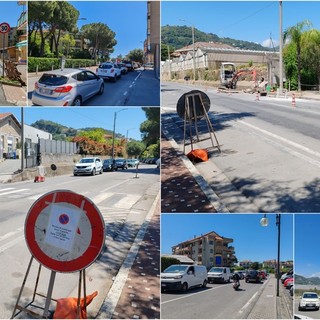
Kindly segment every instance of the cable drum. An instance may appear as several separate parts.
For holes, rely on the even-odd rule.
[[[200,120],[210,109],[210,100],[208,96],[203,92],[199,90],[193,90],[186,93],[181,96],[178,101],[176,109],[178,114],[180,118],[187,121],[192,120],[190,121],[195,121],[195,119]],[[188,108],[189,110],[185,109]],[[188,99],[188,101],[185,100]]]
[[[50,166],[52,171],[56,171],[57,169],[56,165],[55,164],[51,164],[51,166]]]

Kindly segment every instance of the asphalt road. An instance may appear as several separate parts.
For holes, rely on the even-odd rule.
[[[106,249],[98,260],[87,269],[87,294],[98,289],[98,295],[90,305],[89,314],[95,317],[112,283],[112,278],[117,275],[119,269],[130,248],[133,241],[154,201],[159,191],[159,169],[154,165],[140,165],[138,174],[132,169],[114,172],[109,172],[94,176],[58,176],[51,178],[46,178],[45,182],[37,183],[30,181],[11,184],[0,184],[0,263],[1,267],[0,282],[0,298],[2,302],[0,306],[0,318],[5,319],[10,318],[31,256],[24,239],[24,223],[27,212],[33,203],[42,195],[52,190],[63,189],[71,190],[86,196],[97,205],[105,221],[107,233],[106,238]],[[57,274],[53,294],[54,299],[71,296],[77,296],[78,273],[70,273],[66,274]],[[25,288],[22,302],[30,301],[32,296],[38,263],[34,262]],[[46,294],[50,274],[49,270],[43,268],[40,279],[38,292]],[[37,303],[43,306],[45,300],[41,299]]]
[[[231,212],[319,212],[320,206],[318,185],[319,181],[318,173],[320,166],[320,135],[319,124],[320,118],[319,101],[297,100],[296,107],[292,107],[291,99],[262,97],[257,102],[255,95],[244,93],[235,93],[230,95],[211,89],[205,92],[210,97],[211,105],[209,115],[222,151],[220,154],[216,149],[210,153],[210,162],[197,165],[198,169]],[[176,112],[177,102],[181,95],[197,88],[190,85],[171,83],[162,83],[162,128],[181,145],[183,145],[183,122]],[[203,120],[199,127],[200,136],[202,140],[207,139],[196,144],[196,148],[209,148],[211,145],[206,124]],[[230,191],[234,187],[244,199],[249,199],[251,207],[245,206],[241,207],[241,197],[232,197]],[[224,180],[216,179],[221,172],[225,176]],[[167,126],[164,119],[170,119]]]
[[[160,106],[160,81],[156,79],[153,70],[148,70],[138,69],[121,76],[116,82],[105,80],[105,87],[103,95],[96,95],[82,104],[85,106],[154,106]],[[39,78],[41,76],[33,76],[28,78],[28,106],[32,105],[31,99],[33,90],[35,83]]]
[[[246,309],[250,308],[250,300],[252,301],[257,294],[267,282],[263,283],[245,283],[245,281],[241,280],[240,291],[235,291],[232,287],[232,283],[228,284],[208,284],[206,288],[197,288],[188,290],[186,293],[173,292],[163,293],[161,295],[161,317],[165,319],[229,319],[244,318],[249,311]]]

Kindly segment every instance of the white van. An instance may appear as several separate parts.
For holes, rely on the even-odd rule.
[[[230,268],[228,267],[212,267],[208,272],[208,280],[209,284],[211,282],[230,282],[231,274]]]
[[[172,290],[178,290],[187,291],[189,288],[199,286],[206,287],[207,283],[207,271],[205,266],[191,265],[172,265],[167,268],[161,273],[161,291]]]

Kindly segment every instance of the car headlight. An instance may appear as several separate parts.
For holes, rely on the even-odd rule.
[[[180,279],[184,276],[181,275],[177,275],[179,276],[175,276],[174,279]]]

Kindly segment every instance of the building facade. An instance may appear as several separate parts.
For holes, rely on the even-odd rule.
[[[172,254],[177,255],[183,255],[187,256],[193,260],[196,264],[205,265],[206,267],[217,266],[232,266],[236,260],[234,247],[229,244],[233,242],[233,239],[220,236],[215,232],[213,231],[206,234],[194,238],[178,244],[172,247]]]

